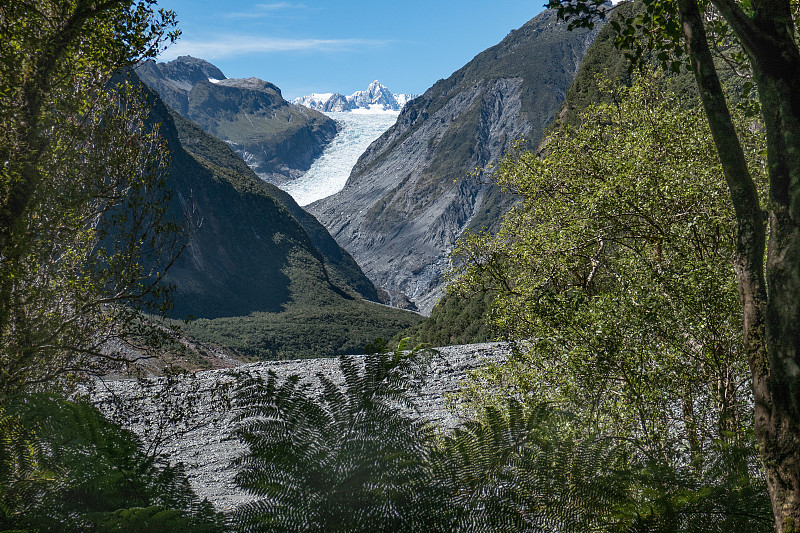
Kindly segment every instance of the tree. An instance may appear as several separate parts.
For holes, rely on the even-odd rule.
[[[532,409],[512,400],[506,412],[487,408],[481,417],[436,435],[429,424],[413,415],[414,397],[428,367],[430,351],[417,349],[404,353],[402,342],[396,351],[365,356],[364,361],[344,355],[338,362],[344,380],[318,374],[318,388],[294,375],[281,381],[275,375],[241,374],[235,400],[241,411],[233,432],[249,449],[235,463],[240,468],[235,481],[259,499],[238,508],[233,518],[237,528],[244,531],[471,531],[488,532],[545,531],[584,531],[588,527],[598,527],[612,514],[611,507],[627,503],[627,487],[617,469],[624,457],[606,441],[593,440],[591,435],[576,436],[564,414],[542,404]]]
[[[132,433],[109,421],[93,406],[84,402],[71,402],[53,395],[36,394],[17,397],[9,404],[0,424],[0,443],[13,442],[27,446],[27,450],[3,447],[2,470],[12,466],[15,475],[0,474],[0,480],[13,479],[10,486],[0,486],[0,529],[28,529],[38,531],[195,531],[200,532],[223,531],[222,521],[207,502],[200,502],[190,488],[180,465],[170,466],[144,451],[138,438]],[[16,438],[12,432],[26,433],[33,438],[27,440]],[[8,426],[11,420],[19,427]]]
[[[754,425],[773,508],[778,533],[800,532],[800,352],[800,337],[797,325],[800,321],[800,145],[800,57],[796,21],[799,14],[796,5],[789,0],[643,0],[644,14],[616,22],[621,32],[620,44],[632,46],[634,60],[643,47],[657,51],[661,60],[675,64],[688,57],[724,172],[737,223],[735,267],[743,313],[743,340],[749,359],[756,412]],[[747,66],[759,98],[761,115],[766,132],[770,200],[762,211],[757,188],[745,162],[745,156],[723,93],[711,49],[728,35],[744,53],[737,58]],[[566,3],[550,0],[550,7],[558,9],[560,17],[571,17],[575,25],[592,25],[594,15],[605,16],[601,0],[580,0]]]
[[[747,473],[755,451],[748,428],[752,407],[747,384],[748,368],[741,340],[738,299],[733,268],[735,222],[710,134],[701,115],[668,91],[669,80],[651,74],[637,77],[631,88],[613,87],[611,102],[588,109],[579,128],[563,127],[548,138],[542,154],[524,152],[504,159],[495,175],[500,184],[522,198],[495,235],[481,234],[462,242],[456,253],[455,287],[469,292],[479,285],[496,293],[492,311],[497,326],[511,339],[531,339],[525,353],[478,376],[470,393],[473,404],[503,406],[505,396],[551,402],[570,412],[583,427],[626,446],[633,462],[687,479],[686,470],[696,482],[709,488],[720,482],[719,468],[748,491],[760,484]],[[762,139],[744,123],[740,125],[754,175],[764,174],[759,155]],[[696,516],[682,528],[702,523]]]
[[[579,428],[567,413],[544,404],[526,405],[512,398],[500,409],[488,406],[431,444],[432,484],[440,489],[445,507],[453,514],[451,530],[483,532],[540,532],[625,531],[617,511],[629,501],[624,449]]]
[[[165,218],[167,193],[164,188],[165,151],[156,126],[147,121],[148,104],[140,90],[125,83],[123,69],[154,54],[173,38],[174,13],[154,10],[155,0],[23,0],[0,3],[0,38],[5,43],[0,52],[0,203],[0,402],[33,387],[49,386],[73,372],[87,370],[99,358],[116,359],[109,347],[109,338],[140,344],[157,343],[164,332],[147,324],[138,310],[164,311],[166,290],[158,283],[178,247],[176,226]]]
[[[154,10],[155,0],[13,0],[0,3],[0,145],[0,427],[0,446],[4,455],[0,469],[0,509],[5,526],[81,529],[92,513],[113,511],[126,505],[186,507],[188,495],[184,479],[169,469],[155,468],[126,434],[106,421],[89,407],[58,400],[38,402],[34,391],[54,391],[109,361],[120,360],[127,345],[155,347],[166,338],[165,330],[154,326],[141,311],[162,312],[169,303],[168,290],[159,283],[180,246],[176,224],[166,219],[166,152],[156,124],[148,119],[149,104],[145,92],[127,80],[124,69],[155,54],[175,37],[173,12]],[[126,517],[105,517],[122,525]],[[107,455],[97,452],[108,444]],[[133,481],[137,471],[145,477]]]

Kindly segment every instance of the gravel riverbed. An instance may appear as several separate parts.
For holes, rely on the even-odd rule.
[[[273,370],[280,378],[298,374],[314,386],[320,373],[341,380],[337,358],[312,359],[262,362],[239,366],[235,369],[202,371],[174,378],[120,379],[98,381],[90,394],[92,400],[102,411],[140,436],[147,446],[154,447],[174,464],[182,461],[191,485],[201,498],[206,498],[219,510],[229,510],[253,498],[236,486],[233,480],[235,471],[230,462],[245,451],[240,442],[230,436],[236,411],[231,402],[236,372],[244,371],[259,375]],[[419,414],[445,428],[456,426],[459,421],[456,415],[446,408],[446,397],[457,390],[466,373],[492,361],[504,360],[510,354],[511,346],[503,342],[437,348],[438,355],[433,358],[428,376],[417,399]]]

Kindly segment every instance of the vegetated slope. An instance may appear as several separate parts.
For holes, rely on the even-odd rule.
[[[174,317],[181,318],[189,315],[206,319],[185,327],[189,336],[197,340],[216,343],[250,357],[274,357],[329,356],[354,350],[350,344],[364,345],[379,336],[388,337],[420,320],[416,315],[362,300],[379,298],[374,285],[365,277],[349,254],[340,248],[321,225],[278,188],[259,179],[226,144],[211,136],[155,99],[151,119],[161,123],[161,132],[169,145],[171,157],[168,185],[172,192],[170,209],[174,216],[187,220],[188,244],[165,280],[176,286]],[[260,336],[251,349],[245,345],[245,338],[217,333],[226,330],[225,319],[237,316],[237,327],[252,331],[247,340]],[[318,323],[350,335],[332,339],[306,318],[313,313]],[[359,314],[370,316],[370,321],[362,321]]]
[[[433,309],[430,316],[415,326],[399,333],[392,340],[393,344],[404,338],[408,338],[411,345],[424,344],[436,347],[482,343],[491,341],[495,339],[488,316],[493,297],[490,292],[482,292],[467,297],[452,293],[445,293]]]
[[[168,63],[145,62],[137,67],[137,73],[145,83],[158,92],[168,105],[212,135],[229,143],[232,147],[262,179],[279,184],[302,175],[336,135],[338,128],[336,122],[321,113],[283,100],[280,90],[273,84],[256,78],[240,79],[227,79],[219,69],[204,60],[183,56]]]
[[[409,296],[423,312],[429,312],[439,297],[451,247],[469,226],[491,226],[505,209],[502,198],[483,180],[468,176],[473,169],[493,164],[520,136],[536,143],[559,107],[583,57],[596,32],[584,30],[570,31],[547,10],[518,30],[512,31],[502,42],[478,55],[469,64],[407,104],[394,126],[370,146],[355,167],[343,191],[310,205],[309,209],[328,228],[336,240],[356,258],[364,271],[378,286],[393,294],[403,293]]]
[[[602,103],[611,103],[611,95],[600,86],[605,83],[629,86],[632,80],[629,61],[615,45],[616,33],[612,25],[606,25],[600,30],[586,54],[573,82],[566,92],[566,98],[555,121],[547,127],[548,134],[566,125],[577,126],[581,124],[581,114],[590,106]],[[434,309],[426,321],[398,335],[409,336],[416,342],[423,342],[438,346],[454,343],[482,342],[493,338],[489,314],[493,294],[480,292],[477,287],[475,293],[469,297],[456,294],[447,294]],[[701,105],[692,73],[684,70],[676,74],[672,73],[661,80],[673,92],[683,96],[682,101],[687,106]],[[739,86],[744,82],[729,69],[721,65],[720,72],[727,89],[728,96],[735,101],[741,101]],[[633,3],[621,3],[615,10],[612,17],[633,16],[641,6]]]

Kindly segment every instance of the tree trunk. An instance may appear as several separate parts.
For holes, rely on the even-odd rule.
[[[754,67],[754,75],[759,91],[767,133],[770,186],[770,236],[767,254],[767,282],[769,290],[766,312],[766,345],[769,362],[770,417],[757,430],[776,522],[779,533],[795,533],[800,531],[800,226],[799,222],[800,184],[800,97],[800,57],[784,58],[774,70],[765,72],[761,63]]]
[[[712,0],[740,39],[751,60],[767,133],[770,192],[769,220],[770,232],[765,279],[763,262],[765,225],[753,181],[748,171],[724,98],[706,38],[702,18],[696,0],[678,0],[682,27],[697,83],[730,190],[737,218],[737,249],[735,265],[743,307],[744,342],[750,361],[755,407],[755,428],[778,533],[800,533],[800,224],[800,56],[794,38],[794,28],[786,0],[754,0],[755,18],[749,19],[732,0]]]

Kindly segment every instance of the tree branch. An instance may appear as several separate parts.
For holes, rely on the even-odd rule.
[[[754,23],[744,12],[735,0],[711,0],[712,4],[717,8],[740,40],[746,51],[750,54],[757,46],[756,37],[759,33]],[[683,11],[683,6],[680,10]]]

